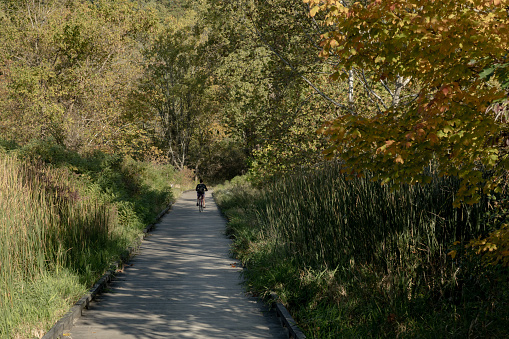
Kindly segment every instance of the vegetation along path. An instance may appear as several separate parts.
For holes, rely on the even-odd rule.
[[[194,192],[187,192],[182,195],[169,214],[164,217],[155,230],[143,243],[140,252],[116,278],[108,291],[100,296],[75,324],[70,334],[73,339],[94,338],[196,338],[285,338],[285,333],[274,313],[254,298],[246,296],[241,285],[240,268],[229,256],[229,241],[224,234],[225,222],[211,197],[207,198],[207,207],[201,214],[196,206],[196,196]]]

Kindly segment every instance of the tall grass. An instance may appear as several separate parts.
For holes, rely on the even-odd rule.
[[[390,187],[371,180],[369,176],[353,180],[346,180],[339,166],[329,165],[322,170],[294,175],[275,182],[265,190],[266,209],[259,215],[269,234],[278,239],[279,249],[288,257],[310,267],[335,267],[353,262],[365,265],[373,265],[376,269],[388,273],[397,269],[409,270],[408,265],[415,265],[416,261],[431,269],[444,264],[453,242],[467,240],[486,231],[481,219],[487,208],[485,199],[481,204],[459,208],[453,207],[454,193],[459,186],[457,180],[450,178],[435,178],[431,184],[422,185]]]
[[[66,150],[60,146],[45,142],[36,142],[20,149],[13,145],[11,150],[3,153],[0,147],[0,338],[26,338],[41,337],[51,326],[109,267],[139,236],[142,230],[174,198],[170,185],[177,180],[181,187],[186,187],[171,166],[143,163],[117,156],[98,153],[86,157]]]
[[[458,182],[452,178],[438,178],[426,185],[392,187],[373,181],[369,177],[346,181],[338,165],[328,164],[321,169],[293,174],[267,184],[259,191],[240,181],[216,190],[215,197],[229,218],[229,232],[234,240],[234,251],[248,268],[245,274],[249,285],[255,292],[267,295],[275,290],[292,312],[309,338],[408,337],[494,337],[508,335],[509,318],[505,315],[508,308],[508,291],[503,274],[480,265],[475,257],[462,256],[453,260],[448,254],[456,241],[464,241],[486,234],[490,228],[485,219],[489,205],[486,197],[477,205],[455,208],[453,204]]]
[[[77,182],[69,177],[69,172],[52,170],[44,166],[23,163],[13,157],[0,158],[0,314],[0,332],[5,337],[11,332],[13,325],[23,323],[24,312],[19,303],[30,288],[30,284],[34,284],[49,271],[56,272],[67,268],[80,273],[82,282],[84,286],[96,277],[102,263],[92,260],[91,256],[86,254],[92,248],[100,248],[106,246],[113,233],[112,213],[107,210],[107,206],[98,204],[90,198],[80,195],[86,188],[77,186]]]

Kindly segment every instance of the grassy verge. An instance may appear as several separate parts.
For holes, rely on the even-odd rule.
[[[250,289],[263,296],[272,291],[277,292],[309,338],[400,337],[404,338],[469,337],[507,337],[509,333],[507,270],[502,267],[485,267],[476,256],[462,255],[453,259],[448,255],[455,243],[485,235],[492,229],[487,217],[490,205],[487,197],[480,204],[459,209],[452,206],[457,181],[450,179],[438,179],[426,186],[402,186],[392,189],[366,179],[345,181],[338,167],[332,166],[312,172],[296,174],[268,185],[261,191],[239,179],[216,189],[215,197],[229,219],[228,232],[234,240],[233,250],[248,268],[246,276]]]
[[[142,230],[174,198],[172,184],[185,187],[185,179],[170,166],[144,163],[111,155],[97,153],[86,156],[76,154],[51,143],[37,142],[21,148],[9,145],[0,148],[0,338],[32,338],[42,336],[69,308],[139,236]]]

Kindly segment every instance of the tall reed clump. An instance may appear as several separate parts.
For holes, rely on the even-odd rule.
[[[0,331],[1,337],[8,337],[19,331],[26,331],[26,322],[41,323],[48,315],[43,311],[39,314],[25,312],[35,306],[44,309],[41,305],[33,305],[34,300],[27,302],[27,295],[33,294],[32,288],[48,274],[58,274],[65,270],[80,273],[82,286],[75,282],[71,283],[74,293],[82,293],[86,284],[96,279],[100,269],[104,264],[90,255],[91,249],[99,249],[107,244],[112,234],[111,212],[105,206],[81,195],[85,188],[79,186],[68,171],[52,169],[46,166],[24,163],[11,156],[0,157]],[[95,257],[102,256],[96,253]]]
[[[417,263],[424,265],[430,269],[441,269],[453,242],[467,240],[486,231],[481,219],[487,208],[485,203],[459,208],[453,207],[454,193],[459,186],[458,181],[452,178],[435,178],[431,184],[393,187],[371,180],[370,176],[347,181],[339,166],[329,165],[320,170],[291,176],[275,182],[265,190],[266,209],[261,215],[267,230],[279,240],[279,248],[285,255],[307,266],[333,268],[354,262],[375,267],[379,270],[388,273],[398,270],[408,270]]]
[[[7,311],[12,305],[13,292],[12,287],[13,282],[33,278],[45,271],[46,258],[44,249],[46,244],[44,228],[50,223],[51,217],[50,212],[46,209],[35,211],[32,207],[40,204],[46,206],[46,202],[42,196],[37,196],[24,181],[23,169],[13,158],[0,158],[0,277],[1,281],[0,310]],[[9,317],[5,316],[0,318],[6,321]]]
[[[171,165],[147,163],[119,155],[96,152],[89,154],[81,154],[68,150],[51,140],[36,140],[21,147],[0,141],[0,338],[27,338],[40,337],[108,268],[124,254],[126,249],[139,240],[144,227],[155,221],[155,217],[174,199],[172,184],[186,190],[189,186],[191,179],[178,173]]]
[[[484,235],[490,230],[485,218],[490,204],[485,197],[479,204],[457,208],[453,206],[454,196],[459,183],[455,178],[437,178],[425,185],[391,187],[372,180],[370,176],[347,181],[339,165],[329,163],[322,168],[291,174],[267,184],[255,194],[238,193],[240,186],[216,192],[220,204],[228,209],[226,215],[243,215],[235,211],[242,207],[256,210],[257,220],[234,221],[231,225],[234,241],[234,250],[249,268],[245,273],[249,285],[259,293],[277,292],[311,338],[406,337],[459,337],[467,335],[479,336],[507,334],[508,317],[497,315],[497,309],[507,310],[507,288],[501,289],[503,275],[487,270],[473,257],[453,258],[447,255],[454,247],[455,242],[464,241]],[[252,217],[253,212],[244,212],[246,216]]]

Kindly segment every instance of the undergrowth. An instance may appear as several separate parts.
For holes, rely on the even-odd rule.
[[[261,189],[254,188],[242,177],[215,189],[215,198],[229,220],[228,231],[233,240],[232,250],[247,268],[245,272],[247,288],[265,298],[274,291],[293,314],[308,338],[434,338],[439,337],[500,338],[509,336],[507,269],[501,266],[488,266],[458,243],[464,244],[470,239],[485,235],[492,231],[490,203],[486,198],[478,205],[453,208],[453,195],[458,181],[451,178],[435,179],[430,185],[388,187],[366,179],[345,181],[338,166],[327,166],[322,169],[295,174],[268,184]],[[455,247],[459,254],[454,259],[448,255]]]
[[[146,163],[123,157],[96,152],[91,154],[79,154],[68,150],[50,141],[35,141],[22,147],[10,143],[0,142],[0,338],[28,338],[41,337],[69,308],[140,236],[144,227],[153,222],[158,213],[176,198],[171,186],[188,187],[192,181],[183,177],[169,165]]]

